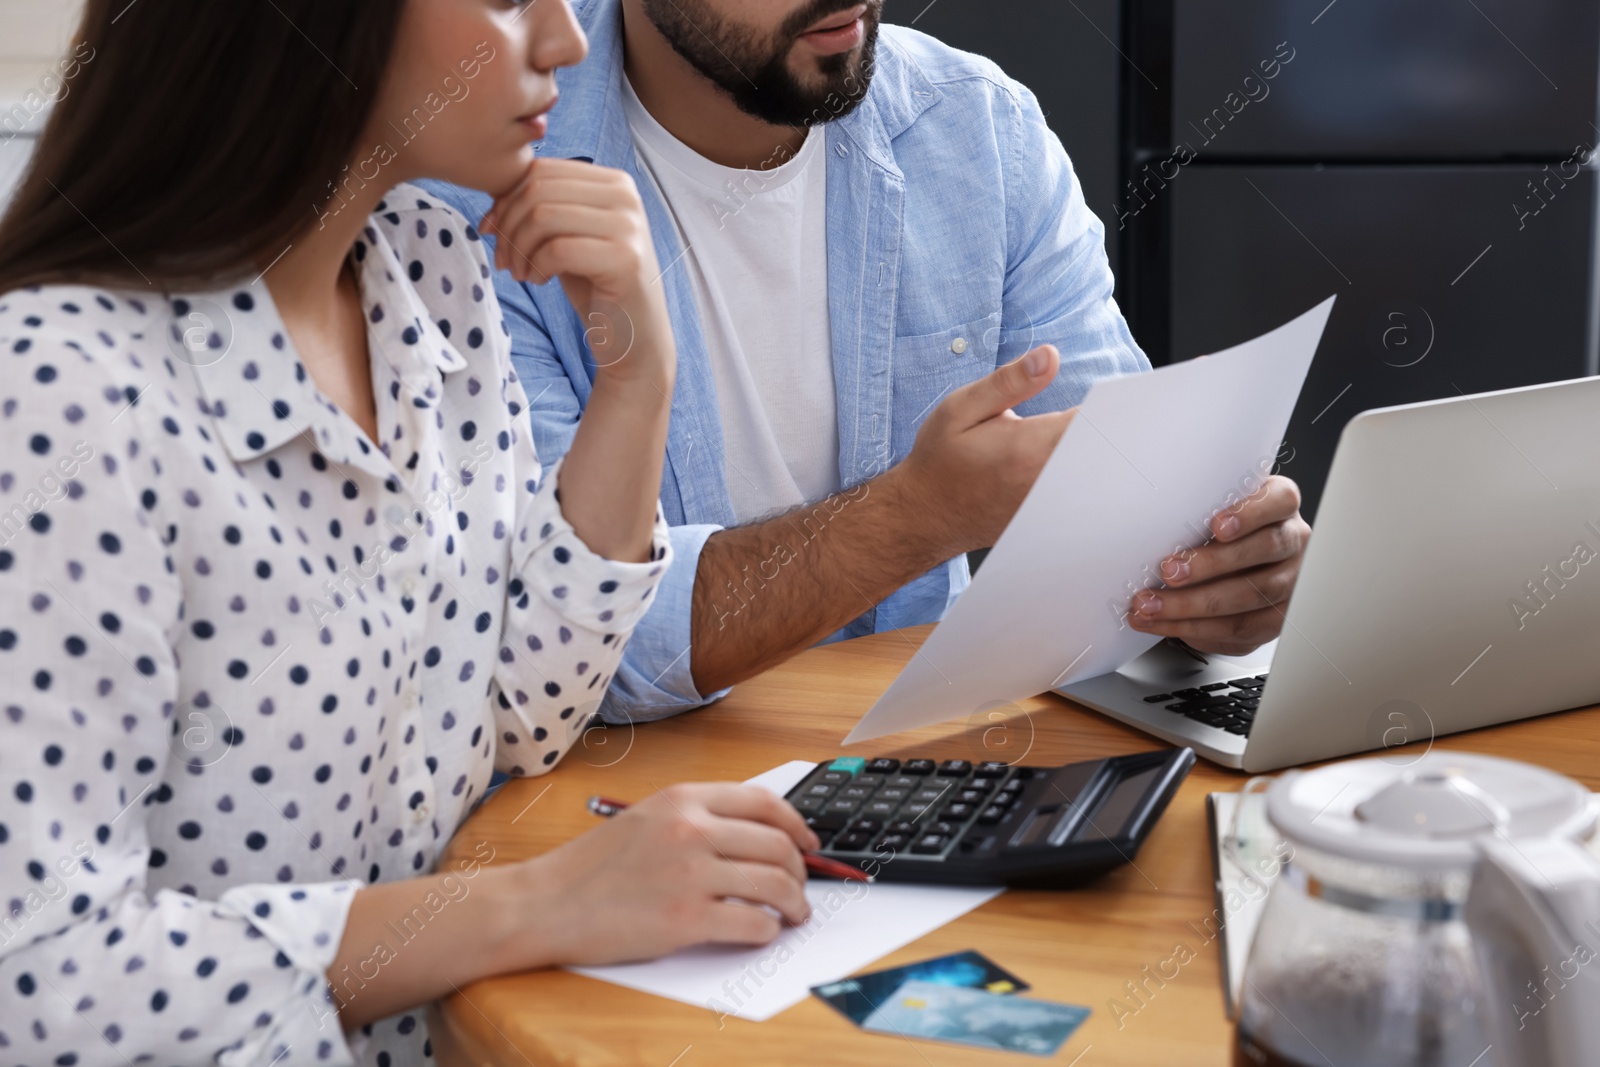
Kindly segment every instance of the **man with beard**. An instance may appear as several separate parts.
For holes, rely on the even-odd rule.
[[[908,29],[880,25],[881,0],[577,0],[592,55],[558,78],[562,99],[525,185],[563,181],[570,167],[592,163],[629,172],[647,209],[680,352],[662,497],[678,557],[629,648],[600,713],[609,721],[640,721],[696,706],[813,643],[935,621],[969,582],[965,552],[995,543],[1095,379],[1149,368],[1114,301],[1101,224],[1087,208],[1067,157],[1029,92],[990,63]],[[1277,635],[1308,536],[1293,482],[1275,476],[1248,502],[1212,520],[1213,542],[1158,563],[1166,585],[1129,603],[1129,624],[1213,652],[1242,653]],[[496,278],[540,456],[549,464],[564,454],[590,394],[597,361],[625,358],[630,324],[600,313],[583,322],[540,268],[549,220],[512,207],[482,221],[500,269]],[[488,200],[460,189],[439,192],[472,219],[484,215]]]

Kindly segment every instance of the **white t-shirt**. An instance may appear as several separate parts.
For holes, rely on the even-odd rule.
[[[684,251],[680,261],[664,268],[689,271],[716,386],[725,445],[726,478],[737,522],[745,524],[826,496],[838,490],[838,425],[828,306],[824,137],[813,130],[796,155],[771,170],[734,169],[711,162],[678,140],[651,116],[624,78],[624,105],[636,148],[676,223]]]

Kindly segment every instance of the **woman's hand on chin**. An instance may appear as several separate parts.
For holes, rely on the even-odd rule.
[[[519,184],[500,196],[480,224],[481,231],[495,237],[495,266],[521,281],[542,284],[556,277],[585,325],[585,340],[599,368],[597,383],[648,383],[664,400],[670,396],[675,376],[676,355],[659,267],[643,205],[631,176],[622,171],[575,160],[536,158]]]

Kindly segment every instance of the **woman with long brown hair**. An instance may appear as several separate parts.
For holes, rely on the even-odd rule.
[[[816,843],[793,809],[764,791],[733,785],[676,786],[566,846],[526,862],[434,867],[495,771],[542,774],[579,740],[671,555],[656,503],[676,360],[654,254],[636,190],[621,173],[531,154],[555,99],[554,70],[582,59],[586,45],[564,0],[238,0],[90,0],[79,37],[89,48],[0,227],[0,924],[0,1059],[7,1063],[420,1063],[432,1056],[418,1006],[482,976],[514,969],[650,957],[698,941],[762,942],[807,914],[800,849]],[[477,228],[408,183],[427,176],[489,191],[500,265],[525,278],[556,279],[587,322],[599,374],[569,455],[541,471]]]

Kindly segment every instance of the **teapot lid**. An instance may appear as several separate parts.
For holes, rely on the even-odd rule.
[[[1572,779],[1530,764],[1473,754],[1434,751],[1405,766],[1383,757],[1343,762],[1308,771],[1289,771],[1267,790],[1268,819],[1292,842],[1355,861],[1420,870],[1467,868],[1474,863],[1480,840],[1493,837],[1513,842],[1544,837],[1586,838],[1595,828],[1597,812],[1591,793]]]

